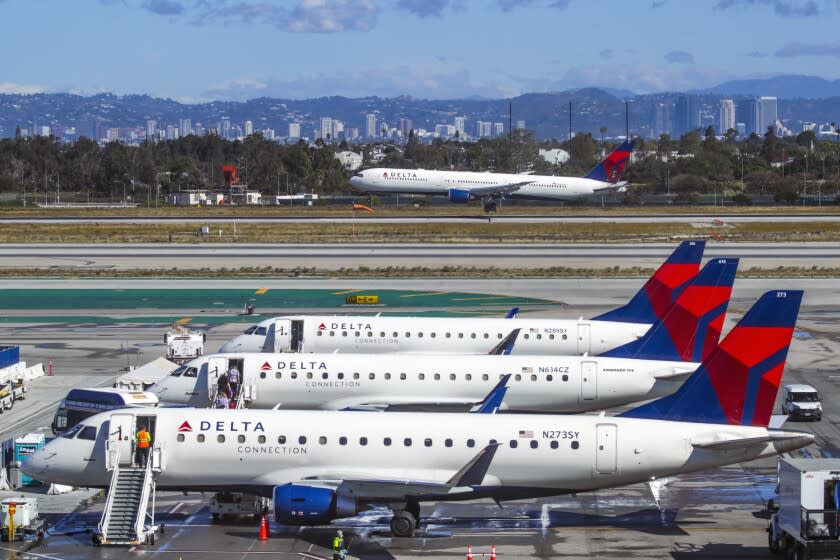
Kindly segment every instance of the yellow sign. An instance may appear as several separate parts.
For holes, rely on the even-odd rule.
[[[379,300],[378,295],[355,295],[353,296],[348,296],[344,299],[346,304],[367,305],[371,305],[378,304]]]

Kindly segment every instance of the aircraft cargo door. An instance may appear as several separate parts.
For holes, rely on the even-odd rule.
[[[589,400],[593,400],[597,398],[597,385],[598,367],[597,362],[591,361],[583,361],[581,364],[581,400],[585,401]]]
[[[596,471],[601,474],[611,474],[616,472],[617,468],[617,426],[614,424],[597,424],[596,429],[596,439],[597,443],[596,456]]]
[[[588,324],[579,323],[578,326],[578,354],[582,355],[586,354],[590,352],[590,342],[591,332],[590,334],[591,326]]]
[[[110,470],[118,466],[131,465],[133,461],[132,440],[134,433],[134,416],[131,414],[113,413],[110,418],[108,432],[108,437],[106,447],[106,468]]]

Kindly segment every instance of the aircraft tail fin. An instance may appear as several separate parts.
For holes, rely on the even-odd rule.
[[[624,417],[737,425],[768,426],[780,383],[803,294],[800,290],[766,291],[690,378],[674,393],[623,413]]]
[[[623,172],[630,158],[634,145],[633,140],[627,140],[620,145],[606,156],[606,158],[584,176],[585,178],[612,184],[617,183],[620,179]]]
[[[648,280],[627,304],[593,318],[593,320],[652,324],[664,317],[679,293],[698,274],[705,247],[705,240],[688,240],[682,242]]]
[[[665,316],[659,320],[640,338],[602,354],[604,356],[659,360],[679,360],[689,362],[700,362],[716,348],[719,340],[735,277],[739,260],[734,258],[720,258],[709,261],[695,278],[681,291]]]

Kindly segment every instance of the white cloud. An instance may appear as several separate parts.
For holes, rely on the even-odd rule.
[[[0,94],[28,94],[43,93],[46,89],[42,86],[31,84],[20,84],[12,82],[0,82]]]
[[[590,86],[626,89],[640,93],[647,93],[669,91],[681,91],[705,87],[729,79],[729,75],[718,69],[689,65],[669,65],[665,67],[653,64],[636,64],[632,65],[612,64],[593,65],[569,69],[558,84],[564,89]]]

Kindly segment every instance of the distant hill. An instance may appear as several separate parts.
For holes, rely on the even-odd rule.
[[[840,80],[830,81],[819,77],[800,75],[781,75],[775,77],[756,79],[747,79],[728,81],[706,90],[702,90],[698,92],[714,94],[731,95],[771,96],[788,99],[816,99],[840,96]]]

